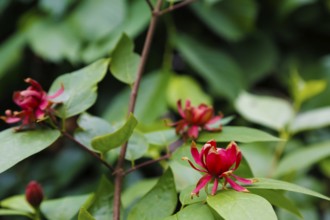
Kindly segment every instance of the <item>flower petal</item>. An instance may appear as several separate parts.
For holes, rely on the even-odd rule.
[[[220,155],[218,153],[216,148],[211,148],[207,155],[206,156],[206,161],[205,161],[207,169],[210,174],[214,176],[219,176],[223,171],[222,163]]]
[[[191,153],[194,159],[197,164],[203,167],[203,163],[201,162],[201,158],[197,148],[196,145],[197,144],[193,141],[192,140],[191,149]]]
[[[61,84],[61,88],[58,90],[52,95],[48,95],[47,98],[49,99],[53,99],[61,95],[64,91],[64,86],[65,85]]]
[[[43,91],[43,89],[40,84],[36,81],[30,78],[26,78],[25,81],[27,83],[31,84],[36,90]]]
[[[207,171],[197,168],[187,157],[182,157],[182,161],[183,160],[189,161],[188,162],[192,168],[196,170],[201,172],[208,173]]]
[[[218,188],[218,178],[215,178],[213,188],[212,186],[212,190],[211,195],[215,195]]]
[[[194,125],[188,129],[188,135],[190,138],[197,139],[199,134],[199,127]]]
[[[192,191],[191,196],[197,195],[197,196],[199,195],[199,191],[212,179],[212,176],[208,174],[205,175],[201,178],[200,179],[197,184],[195,189]]]
[[[237,176],[238,175],[231,174],[231,176],[238,180],[240,182],[244,184],[252,184],[254,181],[252,179],[248,179]]]
[[[182,105],[181,100],[178,100],[177,103],[178,111],[182,118],[186,118],[185,117],[184,113],[182,109]]]
[[[226,180],[231,186],[234,190],[242,192],[249,192],[247,189],[242,186],[241,186],[234,181],[228,177],[227,176],[223,178],[227,179]]]

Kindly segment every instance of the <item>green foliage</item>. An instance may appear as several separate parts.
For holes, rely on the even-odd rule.
[[[140,59],[139,55],[133,52],[134,46],[134,45],[131,39],[125,34],[123,34],[120,39],[111,55],[112,57],[112,61],[110,67],[110,69],[113,75],[119,80],[125,83],[132,85],[136,79],[136,75]]]
[[[93,138],[91,143],[93,148],[101,152],[105,153],[110,150],[114,148],[118,147],[127,141],[132,134],[134,129],[138,123],[133,114],[130,114],[130,115],[125,124],[120,128],[114,132],[113,133],[97,136]]]
[[[212,212],[208,206],[204,204],[194,204],[184,208],[174,215],[170,217],[165,218],[164,220],[202,220],[206,219],[211,220],[215,219],[212,213]]]
[[[175,187],[173,174],[171,169],[167,169],[163,175],[159,180],[155,186],[137,203],[133,207],[127,218],[129,220],[137,219],[146,220],[150,219],[151,220],[162,219],[172,214],[176,206],[177,202],[176,188]]]
[[[50,89],[50,95],[56,91],[63,85],[64,87],[64,93],[54,100],[61,103],[63,104],[58,108],[58,112],[59,116],[63,118],[67,118],[78,114],[86,110],[93,105],[96,100],[97,96],[97,83],[102,80],[106,73],[109,63],[109,59],[101,59],[82,69],[69,74],[65,74],[57,78],[53,83]]]
[[[220,191],[216,196],[207,196],[207,203],[219,214],[225,219],[231,220],[242,219],[258,220],[258,219],[262,220],[267,219],[271,220],[272,219],[277,219],[276,215],[270,203],[264,198],[254,194],[237,192],[232,190]]]
[[[13,128],[9,128],[0,132],[0,141],[1,139],[0,153],[3,157],[0,162],[0,173],[5,171],[24,159],[43,150],[48,147],[60,137],[60,132],[56,130],[45,129],[41,130],[35,130],[20,132],[14,132]]]

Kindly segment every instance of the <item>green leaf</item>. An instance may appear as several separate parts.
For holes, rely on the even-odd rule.
[[[34,154],[35,154],[51,145],[54,141],[55,142],[60,135],[60,132],[56,130],[51,130],[47,129],[43,130],[32,130],[28,131],[16,132],[11,128],[5,130],[0,132],[0,138],[1,142],[0,149],[0,155],[2,155],[2,159],[0,161],[0,174],[13,166],[17,163]]]
[[[277,190],[256,189],[255,189],[250,189],[251,192],[258,195],[263,197],[269,201],[272,205],[282,208],[292,213],[300,218],[302,218],[302,216],[299,210],[289,199],[285,197],[281,191]]]
[[[196,204],[190,205],[184,208],[174,215],[170,217],[163,219],[166,220],[211,220],[215,219],[212,213],[212,211],[209,207],[208,205],[199,203],[200,204]]]
[[[148,142],[144,134],[138,131],[134,131],[132,135],[129,140],[128,145],[127,151],[125,157],[125,159],[133,161],[140,158],[147,152],[148,148]]]
[[[195,13],[213,32],[219,36],[224,38],[230,41],[240,41],[243,37],[254,29],[254,24],[257,14],[257,6],[254,0],[225,0],[215,5],[209,6],[211,5],[204,4],[200,1],[192,4],[192,8]]]
[[[125,34],[123,34],[120,39],[117,45],[111,55],[112,61],[110,67],[110,69],[112,73],[116,78],[122,82],[129,84],[133,84],[136,78],[136,76],[140,59],[139,55],[133,52],[134,46],[134,45],[131,39]]]
[[[201,177],[201,174],[195,170],[190,167],[186,166],[188,165],[183,165],[174,160],[172,161],[170,161],[170,166],[173,171],[175,183],[175,185],[178,191],[180,191],[191,185],[195,185]]]
[[[95,219],[85,208],[81,208],[79,212],[78,219],[79,220],[95,220]]]
[[[172,143],[179,138],[178,137],[176,134],[174,129],[168,129],[166,130],[157,131],[146,133],[145,135],[147,139],[149,144],[152,144],[162,146],[167,146]]]
[[[192,77],[184,75],[172,75],[169,84],[167,88],[167,101],[172,108],[176,110],[177,110],[177,100],[181,100],[184,106],[186,100],[188,99],[191,101],[192,105],[196,105],[196,106],[202,103],[209,105],[213,104],[212,103],[212,98],[205,93],[202,89],[198,82],[193,79]]]
[[[65,197],[57,199],[47,200],[41,203],[41,210],[47,219],[65,220],[72,219],[78,212],[80,208],[84,203],[88,197],[88,195],[82,195],[78,196],[75,196]]]
[[[204,202],[206,201],[207,195],[205,191],[206,190],[201,190],[198,197],[197,196],[191,197],[192,190],[193,191],[196,187],[196,185],[192,185],[194,186],[189,186],[182,190],[180,194],[179,199],[182,205],[183,206],[197,203]],[[210,185],[209,189],[211,187]]]
[[[315,0],[284,0],[282,1],[278,1],[278,13],[281,18],[283,18],[285,17],[294,11],[299,8],[313,3],[317,1]]]
[[[104,153],[114,148],[118,147],[127,141],[132,134],[134,129],[138,123],[134,116],[131,114],[124,125],[116,131],[112,133],[95,137],[92,139],[92,143],[91,143],[93,148]]]
[[[102,176],[98,187],[95,193],[91,196],[90,197],[83,206],[82,208],[86,209],[95,219],[96,220],[105,220],[112,219],[113,213],[113,208],[114,186],[109,181],[106,177]]]
[[[235,220],[239,219],[250,220],[276,220],[277,218],[275,213],[270,203],[265,199],[257,195],[249,193],[238,192],[233,190],[227,190],[219,192],[214,196],[207,197],[207,203],[219,214],[226,220]]]
[[[221,132],[216,132],[212,133],[208,132],[202,132],[198,139],[197,138],[197,142],[202,142],[204,143],[212,139],[214,139],[218,142],[226,142],[235,141],[244,143],[257,142],[268,142],[283,141],[283,140],[273,136],[263,131],[252,128],[237,126],[224,126]]]
[[[250,121],[273,129],[279,131],[283,129],[290,121],[294,117],[294,112],[293,108],[290,103],[283,99],[278,98],[269,96],[265,96],[253,95],[243,91],[235,101],[235,107],[238,112],[246,119]],[[277,116],[274,118],[275,114]]]
[[[63,0],[59,1],[47,0],[42,0],[40,1],[39,2],[39,7],[49,13],[54,16],[61,16],[74,1],[75,0]]]
[[[321,194],[316,192],[294,184],[278,180],[273,179],[261,178],[254,178],[258,181],[252,184],[253,185],[246,186],[246,188],[251,189],[268,189],[283,190],[295,192],[304,194],[316,197],[330,201],[330,198]]]
[[[82,113],[79,117],[77,121],[79,128],[75,131],[74,136],[77,140],[86,146],[90,148],[88,149],[94,150],[91,145],[91,141],[94,137],[110,133],[114,131],[114,129],[108,122],[103,119],[99,117],[93,116],[87,113]]]
[[[290,124],[289,129],[292,133],[297,133],[303,131],[316,129],[324,127],[330,125],[330,107],[323,107],[325,108],[321,108],[301,113],[298,114]]]
[[[90,41],[94,41],[105,37],[123,23],[126,15],[126,2],[121,0],[103,0],[93,1],[85,0],[80,2],[70,15],[68,21],[72,27],[71,27],[79,36],[77,37]]]
[[[304,148],[300,148],[294,151],[287,155],[282,159],[278,165],[274,175],[277,176],[281,176],[288,173],[310,167],[315,163],[329,156],[330,156],[330,143],[328,140],[327,142],[319,143],[308,146]]]
[[[173,174],[171,170],[172,169],[168,169],[159,180],[155,186],[134,206],[128,216],[127,220],[133,220],[137,219],[142,220],[153,220],[162,219],[172,214],[175,209],[177,202],[177,196],[174,181]]]
[[[0,207],[0,216],[9,216],[14,215],[25,216],[31,219],[34,217],[29,213],[24,212],[24,211],[15,210],[1,209]]]
[[[59,116],[63,118],[67,118],[78,114],[84,111],[93,105],[96,100],[97,96],[97,83],[101,81],[104,77],[106,73],[109,62],[109,59],[101,59],[84,68],[71,73],[62,75],[55,80],[52,85],[49,94],[53,94],[55,92],[60,88],[62,83],[64,86],[64,93],[63,93],[53,101],[62,102],[58,109]]]
[[[215,49],[207,46],[201,43],[202,42],[187,36],[188,35],[181,35],[176,38],[176,46],[179,51],[185,59],[190,66],[195,69],[196,73],[200,75],[200,77],[204,78],[210,86],[213,91],[218,95],[228,98],[230,100],[234,100],[239,93],[245,86],[242,77],[243,74],[237,63],[229,56],[225,53]]]
[[[16,34],[12,36],[2,43],[0,47],[0,58],[2,62],[2,65],[0,65],[0,79],[13,67],[18,64],[21,59],[23,54],[23,50],[26,43],[26,36],[22,33],[16,33]]]
[[[17,211],[20,211],[24,213],[35,213],[35,211],[32,206],[28,203],[25,197],[25,195],[17,195],[5,199],[0,202],[0,206],[3,208],[9,209]]]
[[[133,203],[140,200],[140,198],[153,188],[156,184],[157,183],[156,179],[144,179],[132,185],[122,193],[122,202],[124,207],[126,208]]]

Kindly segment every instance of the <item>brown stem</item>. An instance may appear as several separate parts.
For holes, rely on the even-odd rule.
[[[137,165],[127,170],[124,174],[125,175],[129,174],[129,173],[138,169],[145,166],[158,162],[162,160],[167,159],[172,155],[169,154],[167,154],[159,158],[154,160],[150,160],[143,163]]]
[[[154,8],[150,0],[146,0],[147,3],[149,7],[152,12],[154,11]]]
[[[155,12],[153,12],[158,14],[158,16],[160,16],[169,12],[176,10],[189,4],[197,0],[187,0],[185,1],[184,1],[169,7],[165,9],[158,12],[159,13]]]
[[[149,52],[156,25],[159,16],[158,14],[160,10],[162,4],[162,0],[158,0],[156,6],[153,11],[147,34],[142,52],[141,56],[141,60],[138,68],[136,80],[134,84],[131,92],[129,104],[128,113],[132,113],[134,112],[137,94],[141,79],[143,73]],[[126,142],[121,148],[120,154],[119,156],[117,165],[115,171],[115,184],[114,195],[113,216],[113,220],[120,220],[120,208],[121,204],[120,202],[122,187],[123,179],[125,174],[124,170],[124,166],[125,156],[127,148],[128,143]]]
[[[87,147],[78,141],[72,136],[68,133],[64,131],[61,131],[62,135],[63,135],[73,142],[75,143],[81,148],[87,152],[98,160],[109,169],[109,170],[114,171],[114,168],[108,163],[104,160],[96,153],[87,148]]]

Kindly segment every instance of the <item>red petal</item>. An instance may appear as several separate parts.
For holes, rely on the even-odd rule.
[[[197,139],[199,134],[199,127],[197,126],[193,126],[191,127],[190,127],[188,131],[188,135],[190,138]]]
[[[222,172],[223,168],[222,167],[222,162],[220,156],[217,151],[216,149],[212,148],[209,152],[206,157],[206,165],[208,172],[214,176],[219,176]]]
[[[236,157],[235,168],[234,166],[233,171],[237,169],[239,167],[242,157],[242,153],[240,152],[239,151]]]
[[[218,187],[218,178],[215,178],[213,188],[212,186],[212,190],[211,195],[215,195]]]
[[[228,177],[225,177],[226,180],[231,186],[234,190],[242,192],[249,192],[247,189],[241,186],[234,181]]]
[[[25,82],[30,84],[36,89],[40,91],[44,91],[43,90],[40,84],[36,81],[30,78],[26,78],[25,81]]]
[[[193,190],[192,195],[196,194],[197,195],[198,195],[200,190],[212,179],[212,176],[208,174],[207,174],[203,176],[198,182],[195,189]]]
[[[61,88],[52,95],[47,96],[48,99],[53,99],[61,95],[64,91],[64,86],[65,85],[61,84]]]
[[[193,141],[192,140],[191,149],[191,153],[194,159],[197,164],[203,167],[203,165],[200,159],[201,158],[197,148],[196,145],[197,144]]]
[[[186,160],[187,160],[192,168],[200,172],[209,173],[206,171],[198,168],[187,158],[184,157],[181,159]]]
[[[246,184],[252,184],[253,182],[253,180],[240,177],[236,175],[232,174],[230,175],[232,176],[240,182]]]
[[[196,121],[199,123],[197,124],[203,125],[207,123],[208,123],[208,121],[212,118],[213,112],[213,108],[207,108],[201,112],[198,116],[198,118],[196,118]]]

